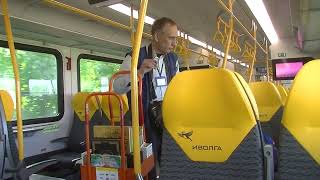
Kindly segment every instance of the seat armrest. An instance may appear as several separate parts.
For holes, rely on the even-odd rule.
[[[273,150],[273,146],[269,144],[265,144],[264,147],[264,157],[266,165],[265,168],[266,166],[266,180],[274,180],[274,159]]]

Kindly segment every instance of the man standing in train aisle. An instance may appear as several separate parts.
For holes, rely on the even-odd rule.
[[[147,46],[140,48],[138,63],[138,73],[143,79],[143,87],[142,96],[144,112],[147,142],[152,143],[153,145],[153,151],[155,159],[156,168],[150,173],[151,179],[155,179],[159,177],[159,170],[161,155],[162,134],[163,130],[162,117],[162,101],[168,84],[178,71],[179,73],[178,57],[173,51],[176,45],[176,40],[178,33],[177,24],[169,18],[164,17],[155,21],[151,28],[152,39],[151,43]],[[129,101],[131,96],[130,91],[130,79],[128,75],[124,75],[115,80],[114,85],[114,92],[121,94],[127,93]],[[122,64],[121,70],[130,70],[131,62],[131,55],[129,52]]]

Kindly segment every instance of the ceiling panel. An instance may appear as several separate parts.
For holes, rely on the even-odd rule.
[[[208,43],[221,50],[224,50],[220,45],[212,41],[213,34],[216,30],[216,17],[221,14],[227,22],[229,15],[225,13],[216,0],[201,0],[201,3],[191,0],[149,0],[147,12],[148,15],[156,19],[165,16],[172,18],[178,23],[179,28],[197,39]],[[96,14],[108,18],[126,25],[129,25],[129,17],[107,7],[103,7],[97,8],[89,5],[87,0],[59,0],[62,2]],[[250,11],[242,1],[236,1],[235,6],[234,4],[235,13],[249,30],[251,26],[251,20],[253,17]],[[251,39],[241,31],[240,27],[236,24],[236,28],[240,33],[245,35],[241,37],[241,41]],[[258,34],[258,40],[262,43],[263,41],[264,33],[260,28]],[[139,9],[139,1],[135,0],[133,2],[135,9]],[[150,32],[150,25],[145,25],[145,32]],[[128,1],[124,4],[129,5]],[[261,55],[261,52],[257,53]],[[237,56],[236,54],[232,56]]]
[[[222,9],[218,2],[215,0],[203,0],[199,1],[189,0],[149,0],[147,14],[155,18],[166,16],[175,20],[181,29],[196,38],[202,41],[207,42],[217,48],[223,50],[222,46],[212,41],[213,32],[216,32],[216,17],[221,14],[226,21],[229,16]],[[264,0],[275,24],[279,36],[283,37],[290,36],[291,26],[288,20],[289,7],[286,3],[290,0]],[[94,48],[89,44],[96,44],[97,49],[101,50],[101,47],[104,42],[101,40],[92,38],[89,41],[87,36],[80,36],[75,33],[67,34],[63,31],[57,31],[49,27],[39,27],[43,28],[44,36],[61,43],[66,40],[66,44],[74,44],[80,47],[89,47]],[[129,25],[129,17],[106,7],[98,8],[89,5],[87,0],[57,0],[60,2],[65,3],[92,13],[108,18],[126,25]],[[246,5],[243,0],[237,0],[234,6],[235,14],[242,23],[250,30],[251,25],[251,21],[254,17]],[[32,24],[20,24],[16,22],[18,27],[21,29],[27,29],[32,32],[38,32],[37,28]],[[235,27],[240,34],[243,34],[240,39],[241,43],[246,40],[251,40],[236,23]],[[116,43],[109,43],[110,49],[122,51],[128,48]],[[46,6],[41,1],[29,0],[31,6]],[[258,40],[262,45],[263,37],[265,36],[263,30],[259,27],[258,36]],[[264,54],[260,51],[258,51],[258,60],[264,59]],[[132,0],[133,3],[136,9],[138,9],[139,0]],[[61,13],[76,16],[66,11],[56,9]],[[150,32],[150,25],[145,25],[145,32]],[[76,17],[85,21],[92,21],[85,17]],[[47,38],[39,36],[34,36],[34,38],[45,39]],[[241,54],[233,54],[233,56],[241,58]],[[127,0],[127,6],[129,1]]]
[[[124,57],[125,53],[129,51],[130,47],[96,38],[77,33],[78,32],[73,32],[55,28],[48,26],[15,18],[11,18],[12,28],[14,36],[22,38],[28,37],[28,39],[44,42],[49,42],[53,44],[61,45],[70,47],[81,48],[105,53],[106,52],[109,54]],[[5,34],[4,30],[2,27],[0,30],[0,34]],[[0,26],[4,26],[2,21],[0,21]]]

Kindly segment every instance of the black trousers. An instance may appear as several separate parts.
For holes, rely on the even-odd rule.
[[[155,164],[154,168],[150,171],[149,176],[148,174],[149,180],[151,180],[156,179],[157,175],[158,177],[160,173],[161,159],[161,155],[162,137],[162,130],[160,130],[158,129],[153,131],[151,137],[152,135],[151,143],[153,144],[152,149],[153,147],[153,153],[155,160]]]
[[[153,154],[155,158],[155,166],[151,172],[149,174],[149,179],[156,179],[160,172],[161,158],[161,153],[162,139],[163,129],[162,108],[162,102],[154,102],[150,107],[148,113],[148,124],[146,121],[145,126],[147,134],[147,142],[152,143],[153,153]]]
[[[149,172],[148,176],[148,180],[154,180],[159,174],[160,165],[161,159],[161,152],[162,138],[162,134],[163,130],[162,126],[159,126],[154,123],[155,119],[154,120],[152,115],[151,117],[148,111],[146,112],[145,113],[145,124],[144,124],[146,132],[146,142],[148,143],[152,143],[153,154],[154,156],[155,162],[154,160],[155,167]],[[131,126],[132,125],[131,121],[132,119],[132,115],[130,110],[125,116],[125,125]],[[160,120],[162,123],[162,113],[159,117],[158,115],[157,118],[161,118]]]

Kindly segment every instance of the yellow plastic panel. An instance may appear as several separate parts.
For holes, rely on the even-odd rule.
[[[282,100],[280,95],[275,85],[270,82],[256,82],[252,83],[249,83],[250,88],[255,98],[256,102],[258,106],[259,114],[259,120],[262,122],[268,122],[276,112],[282,105]]]
[[[309,153],[316,161],[320,165],[320,109],[319,111],[320,103],[320,60],[314,60],[304,65],[295,78],[284,110],[283,120],[282,123],[291,133],[297,140]]]
[[[86,99],[90,93],[86,92],[79,92],[73,96],[72,103],[73,108],[77,115],[81,121],[85,121],[85,101]],[[98,109],[98,105],[96,100],[95,97],[91,97],[89,101],[88,100],[89,110],[89,120],[91,119],[94,114],[97,110]]]
[[[250,101],[251,101],[252,106],[256,117],[259,117],[259,113],[257,104],[253,94],[248,84],[240,74],[236,72],[234,72],[236,76],[240,81],[240,82],[244,88],[248,96]]]
[[[284,87],[284,88],[286,92],[288,96],[290,91],[288,88]]]
[[[118,99],[114,96],[110,96],[110,98],[108,96],[103,96],[102,99],[102,109],[104,113],[105,113],[109,120],[111,120],[110,114],[109,103],[109,98],[111,101],[111,102],[113,113],[114,119],[113,117],[114,122],[119,122],[120,120],[120,107]],[[125,114],[128,110],[129,109],[127,96],[125,95],[121,95],[123,106],[123,113]]]
[[[1,90],[0,91],[0,96],[3,104],[4,110],[6,121],[11,121],[13,117],[14,109],[14,103],[11,96],[7,91]]]
[[[253,111],[244,90],[233,72],[223,69],[205,69],[201,70],[185,71],[176,75],[171,82],[166,92],[163,103],[163,110],[164,124],[169,133],[190,159],[194,161],[211,162],[222,162],[226,161],[254,126],[256,122]]]
[[[280,93],[281,99],[282,99],[282,103],[284,106],[287,98],[287,93],[284,87],[279,85],[276,85],[277,88],[279,93]]]

